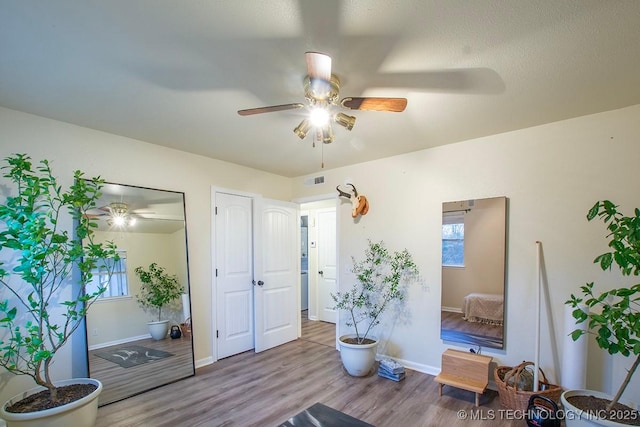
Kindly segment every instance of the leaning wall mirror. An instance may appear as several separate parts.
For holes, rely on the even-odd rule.
[[[443,203],[442,220],[442,267],[441,340],[451,342],[462,343],[481,347],[504,348],[504,313],[507,198],[503,197],[490,198],[450,202]]]
[[[106,183],[97,207],[87,213],[97,219],[96,242],[113,241],[121,254],[111,279],[95,275],[93,286],[106,286],[106,291],[89,309],[86,321],[89,369],[89,375],[101,381],[104,387],[98,404],[104,405],[195,374],[190,324],[189,283],[184,193]],[[183,289],[175,299],[158,309],[153,307],[144,309],[136,296],[141,294],[142,282],[135,269],[141,267],[148,272],[153,263],[170,277],[174,276]],[[168,326],[168,332],[161,332],[154,340],[152,327]]]

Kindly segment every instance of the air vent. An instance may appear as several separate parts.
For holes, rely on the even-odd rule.
[[[324,182],[324,176],[319,176],[317,177],[312,177],[305,179],[304,184],[307,185],[314,185],[323,184]]]

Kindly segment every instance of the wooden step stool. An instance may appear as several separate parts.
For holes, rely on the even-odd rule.
[[[475,406],[479,406],[479,396],[484,393],[488,384],[489,371],[489,367],[492,357],[481,355],[474,353],[448,349],[442,354],[442,368],[440,374],[435,377],[435,381],[439,382],[439,395],[442,396],[442,389],[445,384],[475,393]]]

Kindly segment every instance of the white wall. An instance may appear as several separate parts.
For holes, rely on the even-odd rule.
[[[162,319],[158,319],[158,309],[144,310],[139,304],[135,296],[140,293],[141,283],[134,269],[140,266],[147,270],[149,265],[154,262],[165,269],[169,275],[180,274],[179,283],[186,289],[185,247],[184,230],[169,234],[110,231],[95,231],[94,241],[98,243],[112,241],[118,249],[126,251],[127,261],[127,278],[130,296],[96,301],[90,309],[87,316],[87,344],[91,350],[97,346],[112,345],[119,342],[130,341],[135,338],[148,335],[147,322],[167,319],[171,321],[170,325],[181,323],[183,314],[181,298],[164,306],[162,310]]]
[[[564,301],[585,282],[595,280],[600,289],[634,281],[601,271],[590,260],[606,249],[604,226],[586,221],[585,214],[597,199],[609,198],[629,212],[640,204],[638,160],[640,156],[640,105],[619,110],[593,115],[323,172],[326,184],[308,187],[303,184],[304,177],[292,180],[219,161],[5,109],[0,108],[0,158],[14,152],[26,152],[37,158],[49,158],[57,174],[67,174],[67,186],[73,169],[83,169],[89,177],[100,173],[107,181],[186,192],[186,200],[196,359],[211,357],[210,194],[211,185],[261,194],[271,198],[286,200],[328,194],[348,177],[370,201],[370,213],[355,222],[350,216],[350,203],[338,206],[340,282],[348,285],[350,274],[346,273],[352,255],[360,256],[368,239],[384,239],[391,249],[407,248],[414,254],[423,274],[423,285],[414,288],[408,300],[412,315],[410,322],[387,330],[387,353],[406,360],[410,366],[429,372],[439,370],[441,353],[447,348],[439,339],[440,303],[440,242],[441,204],[445,201],[501,196],[509,197],[506,314],[506,350],[498,351],[483,350],[501,364],[512,365],[534,357],[535,240],[543,241],[550,304],[544,314],[541,366],[553,380],[558,376],[562,341]],[[590,345],[588,387],[611,391],[629,361],[612,360]],[[22,389],[2,374],[0,399]],[[71,356],[63,352],[56,366],[61,377],[70,371]],[[626,395],[640,402],[640,377],[636,377]]]
[[[346,271],[352,254],[360,257],[368,239],[383,240],[393,249],[408,248],[414,255],[423,274],[423,285],[415,287],[409,299],[411,322],[388,329],[387,353],[427,372],[439,370],[441,353],[448,347],[439,339],[441,262],[441,202],[499,196],[508,196],[506,327],[506,349],[502,351],[482,350],[500,364],[512,365],[534,358],[536,259],[536,240],[542,241],[550,304],[543,312],[541,366],[552,379],[557,380],[562,349],[564,301],[585,282],[595,280],[601,290],[625,283],[635,283],[632,278],[621,279],[616,273],[603,273],[592,262],[593,258],[606,250],[605,229],[601,223],[588,223],[584,216],[596,200],[607,198],[617,203],[629,214],[640,205],[638,186],[640,179],[640,104],[632,107],[450,145],[324,172],[325,184],[309,187],[303,184],[305,176],[294,180],[294,197],[309,197],[329,191],[349,177],[361,193],[367,196],[370,203],[369,213],[357,221],[351,219],[349,205],[339,206],[341,225],[339,246],[340,284],[346,288],[353,278]],[[589,352],[588,386],[610,392],[623,372],[620,363],[630,366],[630,360],[611,361],[592,345]],[[625,395],[640,402],[640,374]]]
[[[80,169],[89,177],[99,175],[110,182],[185,192],[186,214],[188,237],[190,280],[192,292],[192,311],[195,355],[196,361],[210,358],[212,353],[211,311],[211,257],[210,248],[211,220],[210,197],[212,185],[259,194],[275,199],[291,200],[290,179],[240,166],[180,151],[157,146],[143,142],[7,109],[0,107],[0,158],[19,152],[28,153],[34,160],[49,159],[55,174],[60,177],[60,184],[66,187],[71,183],[73,170]],[[15,378],[0,373],[0,400],[14,395],[33,383],[27,378]],[[70,355],[71,348],[81,351],[78,345],[73,344],[65,348],[55,365],[57,379],[71,376],[73,361]],[[76,367],[83,362],[76,361]]]

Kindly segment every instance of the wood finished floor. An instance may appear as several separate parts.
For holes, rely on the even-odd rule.
[[[303,319],[303,338],[260,353],[248,352],[220,360],[211,365],[198,369],[194,376],[100,408],[96,427],[127,426],[235,426],[274,427],[313,404],[319,402],[379,427],[445,426],[520,427],[525,424],[523,420],[508,420],[495,392],[489,391],[482,396],[480,408],[474,408],[474,394],[445,386],[443,397],[438,397],[438,386],[429,375],[407,369],[406,379],[398,383],[378,377],[375,373],[363,378],[351,378],[342,368],[338,352],[335,348],[335,325]],[[456,415],[461,409],[469,417],[473,414],[484,419],[478,420],[462,419]]]
[[[336,348],[335,329],[335,324],[319,321],[312,321],[308,319],[308,311],[304,310],[301,314],[301,321],[302,335],[300,339],[309,341],[335,348]]]
[[[105,405],[158,386],[169,383],[194,374],[192,350],[192,344],[190,339],[182,337],[177,339],[154,340],[150,338],[89,351],[89,368],[90,376],[101,381],[104,388],[99,398],[99,405]],[[124,368],[117,364],[96,356],[97,353],[129,346],[136,345],[172,353],[171,357],[128,368]]]
[[[503,338],[503,326],[490,325],[478,322],[471,322],[465,321],[462,313],[457,313],[442,310],[441,315],[442,327],[446,329],[450,329],[473,334],[495,338]]]

